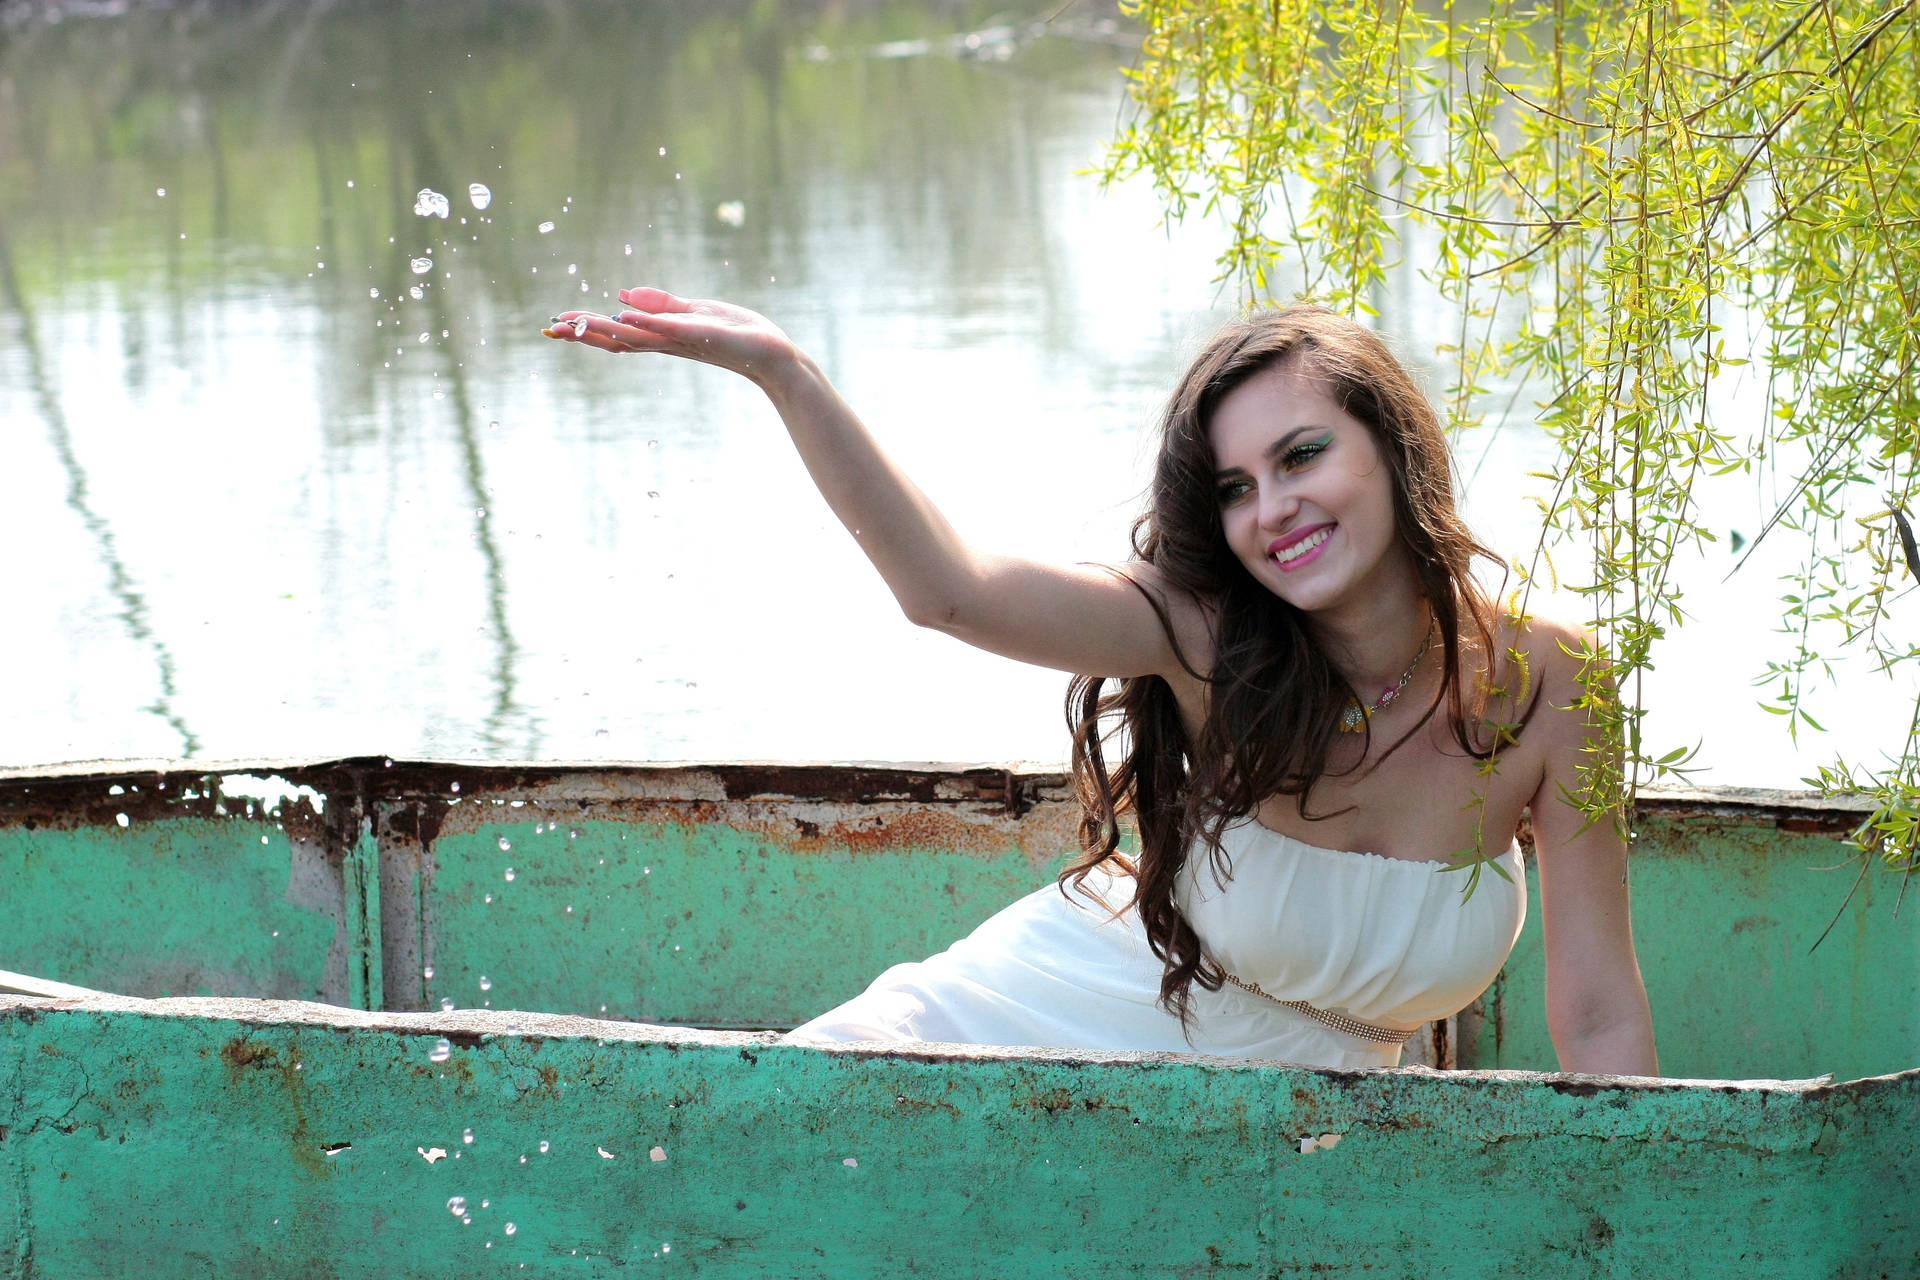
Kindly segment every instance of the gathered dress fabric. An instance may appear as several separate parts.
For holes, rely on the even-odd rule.
[[[1231,822],[1221,836],[1229,874],[1217,875],[1205,846],[1196,844],[1176,884],[1176,901],[1209,955],[1230,973],[1267,991],[1272,1000],[1225,983],[1217,992],[1193,986],[1191,1035],[1157,1003],[1163,965],[1149,949],[1140,917],[1130,906],[1132,880],[1098,869],[1079,886],[1046,886],[1003,909],[943,953],[887,969],[861,995],[796,1028],[786,1038],[802,1044],[926,1041],[980,1045],[1197,1053],[1233,1059],[1273,1059],[1315,1067],[1396,1067],[1403,1047],[1340,1031],[1276,1001],[1292,1000],[1398,1031],[1451,1015],[1482,994],[1505,962],[1525,922],[1526,890],[1520,850],[1512,845],[1482,871],[1472,898],[1462,901],[1467,871],[1444,871],[1447,862],[1409,860],[1317,847],[1263,826],[1249,816]]]

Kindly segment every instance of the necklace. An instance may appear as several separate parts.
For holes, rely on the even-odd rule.
[[[1396,684],[1387,688],[1369,706],[1364,706],[1356,699],[1350,699],[1340,717],[1340,730],[1344,733],[1359,732],[1365,727],[1373,713],[1382,710],[1394,701],[1409,682],[1430,647],[1435,628],[1431,619],[1420,650],[1404,671]]]

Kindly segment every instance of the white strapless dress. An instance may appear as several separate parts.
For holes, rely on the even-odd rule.
[[[1344,1068],[1398,1066],[1403,1048],[1340,1031],[1286,1006],[1226,984],[1216,993],[1193,986],[1191,1040],[1177,1019],[1157,1005],[1162,965],[1150,952],[1137,912],[1109,910],[1131,899],[1131,880],[1100,870],[1066,895],[1052,884],[1012,903],[940,955],[888,968],[862,994],[788,1033],[796,1043],[931,1041],[982,1045],[1186,1052]],[[1232,873],[1222,882],[1199,845],[1176,886],[1178,903],[1210,955],[1228,971],[1274,996],[1390,1028],[1412,1028],[1459,1011],[1484,991],[1503,966],[1525,922],[1526,889],[1520,850],[1513,845],[1495,859],[1511,879],[1485,867],[1470,902],[1461,901],[1467,871],[1443,873],[1444,861],[1420,862],[1321,848],[1271,830],[1246,816],[1230,824],[1222,836]]]

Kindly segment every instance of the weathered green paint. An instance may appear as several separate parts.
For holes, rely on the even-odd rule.
[[[0,899],[7,920],[0,932],[0,967],[83,986],[152,996],[206,994],[339,999],[327,975],[343,959],[337,886],[295,865],[290,838],[271,821],[187,816],[134,821],[122,829],[109,809],[100,822],[61,829],[0,822]]]
[[[887,965],[942,949],[998,907],[1052,877],[1010,844],[964,851],[912,845],[855,852],[847,848],[795,849],[792,839],[684,817],[613,822],[584,819],[556,825],[520,816],[436,841],[426,913],[432,944],[428,1006],[450,997],[456,1004],[600,1014],[699,1026],[789,1027],[852,996]]]
[[[1920,1071],[1835,1085],[1591,1081],[1508,1072],[1332,1072],[1127,1055],[822,1051],[772,1044],[772,1037],[470,1008],[410,1015],[231,1000],[0,999],[0,1253],[8,1276],[338,1275],[607,1274],[638,1264],[717,1276],[1073,1276],[1263,1275],[1899,1277],[1920,1276]],[[338,1005],[486,1003],[692,1023],[785,1026],[852,993],[885,965],[932,951],[1057,869],[1072,832],[1058,777],[965,771],[717,766],[706,769],[483,769],[345,762],[284,771],[327,797],[327,820],[305,805],[262,816],[227,808],[189,772],[0,779],[0,967],[116,991],[314,996]],[[1804,954],[1846,892],[1834,832],[1846,815],[1707,797],[1649,807],[1633,866],[1636,939],[1670,1076],[1866,1075],[1920,1062],[1914,938],[1869,881],[1816,954]],[[1461,1060],[1553,1067],[1542,1011],[1539,876],[1530,865],[1530,922]],[[1303,1155],[1299,1138],[1328,1132],[1339,1145]],[[454,1194],[468,1198],[470,1226],[447,1211]]]
[[[219,783],[188,771],[0,778],[0,884],[14,924],[0,940],[0,968],[131,994],[240,994],[419,1009],[454,1002],[710,1026],[787,1027],[848,997],[889,964],[935,951],[1022,892],[1049,883],[1073,837],[1059,777],[984,771],[771,767],[532,769],[348,763],[272,770],[329,796],[325,822],[303,804],[265,819],[219,805]],[[1851,819],[1811,807],[1708,796],[1648,804],[1632,866],[1636,939],[1668,1074],[1735,1078],[1886,1073],[1920,1063],[1920,991],[1900,976],[1920,968],[1920,925],[1892,916],[1886,885],[1869,876],[1817,952],[1806,954],[1852,883],[1843,848],[1830,833]],[[1549,1070],[1558,1065],[1544,1022],[1541,884],[1531,863],[1528,926],[1455,1063]]]
[[[0,1002],[0,1224],[13,1229],[15,1276],[453,1276],[622,1273],[639,1266],[706,1276],[1160,1277],[1203,1274],[1428,1277],[1912,1277],[1920,1266],[1920,1169],[1914,1128],[1920,1073],[1833,1086],[1639,1084],[1515,1073],[1333,1072],[1124,1055],[882,1054],[774,1046],[765,1035],[684,1032],[518,1013],[384,1014],[245,1002],[108,1000],[48,1009]],[[1339,1144],[1302,1154],[1299,1139],[1329,1132]],[[455,1042],[442,1064],[429,1055],[441,1035]],[[469,1226],[447,1206],[464,1196]]]

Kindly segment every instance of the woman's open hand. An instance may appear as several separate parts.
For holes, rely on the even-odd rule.
[[[625,308],[608,316],[582,311],[568,311],[556,316],[543,333],[552,338],[571,341],[618,353],[657,352],[700,361],[739,373],[759,383],[792,360],[797,351],[789,338],[773,323],[757,313],[725,301],[685,299],[656,288],[640,287],[618,291]]]

